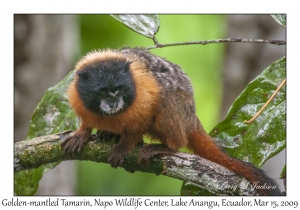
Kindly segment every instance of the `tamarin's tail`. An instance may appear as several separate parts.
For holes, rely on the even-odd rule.
[[[282,195],[282,194],[274,180],[268,177],[263,170],[255,167],[251,164],[231,157],[225,153],[215,144],[213,139],[206,133],[199,123],[197,130],[192,133],[189,137],[189,143],[188,147],[196,154],[204,158],[223,166],[248,179],[260,195]]]

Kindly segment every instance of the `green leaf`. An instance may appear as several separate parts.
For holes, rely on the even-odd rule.
[[[41,166],[40,168],[29,170],[25,170],[14,175],[14,191],[16,194],[17,195],[34,195],[34,194],[38,188],[39,181],[42,177],[43,173],[43,169]]]
[[[286,87],[284,85],[271,102],[263,111],[255,121],[250,124],[245,124],[243,120],[249,120],[255,115],[266,102],[274,92],[282,81],[286,78],[286,60],[285,57],[272,64],[266,69],[255,79],[249,84],[235,101],[231,107],[225,120],[219,123],[210,133],[210,134],[226,151],[229,155],[251,163],[259,167],[263,165],[267,160],[284,149],[286,145]]]
[[[251,82],[247,86],[234,102],[231,107],[226,118],[216,126],[210,133],[210,134],[229,155],[254,164],[259,167],[270,158],[284,149],[286,145],[286,88],[284,85],[276,96],[255,121],[250,124],[245,124],[244,120],[251,119],[270,97],[280,84],[286,77],[286,61],[285,57],[273,63],[266,69],[255,79]],[[190,183],[184,182],[181,189],[181,195],[207,195],[206,191],[200,188],[194,186]]]
[[[28,135],[27,139],[30,139],[34,137],[51,134],[70,129],[70,130],[75,129],[79,125],[79,121],[77,120],[76,116],[72,111],[68,102],[68,97],[66,91],[74,76],[72,70],[63,80],[53,87],[49,88],[37,106],[34,112],[30,122],[30,126]]]
[[[286,164],[282,170],[281,174],[280,175],[280,179],[286,178]]]
[[[30,139],[34,137],[46,135],[60,132],[66,130],[76,130],[79,124],[79,121],[76,116],[71,109],[68,102],[68,98],[66,92],[67,88],[73,79],[73,70],[59,83],[56,86],[49,88],[35,109],[30,122],[29,132],[27,138]],[[43,174],[55,167],[59,162],[57,163],[48,164],[37,169],[27,170],[15,174],[14,185],[15,193],[18,195],[33,195],[37,191],[38,187],[39,180],[42,178]]]
[[[274,14],[276,15],[271,15],[279,24],[285,27],[286,27],[286,15],[284,14]]]
[[[282,170],[281,174],[280,175],[280,179],[284,180],[283,181],[283,183],[285,191],[286,191],[286,164]]]
[[[158,15],[110,15],[113,17],[136,32],[141,34],[145,36],[153,39],[158,30],[160,25],[160,21]]]

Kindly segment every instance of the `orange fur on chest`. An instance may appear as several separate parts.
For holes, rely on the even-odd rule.
[[[158,109],[160,89],[154,77],[147,70],[144,64],[136,61],[132,58],[130,58],[131,63],[130,66],[130,70],[132,74],[136,89],[136,95],[133,103],[129,107],[117,114],[106,116],[90,112],[90,111],[86,109],[78,94],[76,87],[77,78],[76,77],[70,86],[68,91],[70,104],[77,115],[81,118],[82,124],[85,127],[96,128],[100,130],[105,130],[116,133],[121,133],[125,130],[131,132],[145,132],[149,127]],[[84,62],[79,62],[76,66],[77,71],[79,71],[96,60],[99,61],[108,58],[118,58],[123,55],[110,51],[107,53],[103,52],[96,56],[94,54],[89,57],[84,59]]]

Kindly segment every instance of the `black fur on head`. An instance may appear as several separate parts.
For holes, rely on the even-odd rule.
[[[124,110],[132,104],[134,100],[136,92],[135,91],[135,84],[133,80],[132,75],[129,69],[130,65],[130,62],[124,59],[106,59],[106,60],[95,62],[89,65],[81,70],[77,71],[77,75],[78,79],[76,85],[80,99],[81,99],[85,107],[90,111],[99,114],[105,115],[109,115],[116,114]]]

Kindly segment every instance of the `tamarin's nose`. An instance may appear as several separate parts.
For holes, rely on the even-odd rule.
[[[114,97],[118,95],[117,94],[120,92],[117,90],[114,92],[109,92],[109,95]]]

